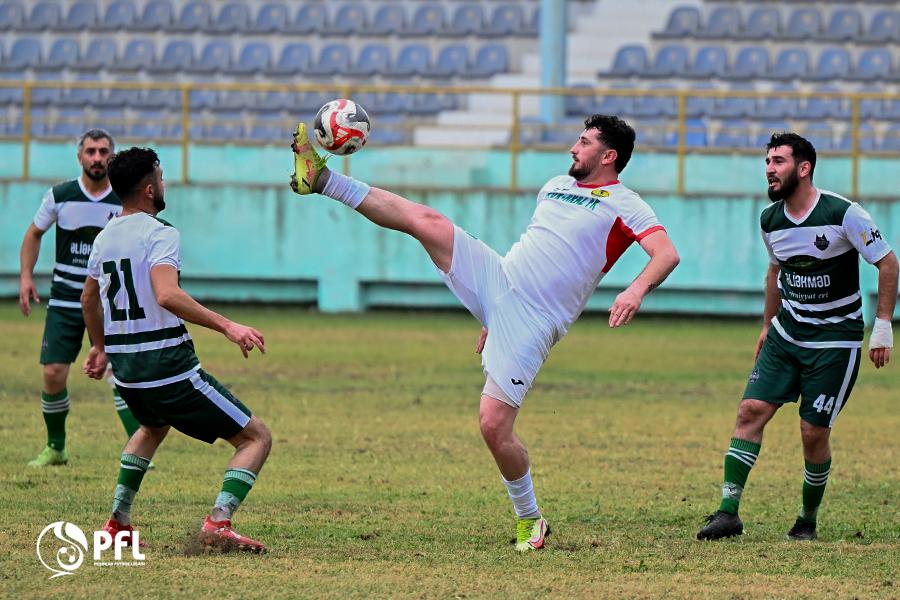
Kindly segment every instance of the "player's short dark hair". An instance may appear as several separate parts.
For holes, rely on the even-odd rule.
[[[108,177],[113,190],[120,199],[125,200],[134,192],[136,187],[149,175],[153,174],[160,163],[156,152],[150,148],[132,147],[113,155],[108,164]]]
[[[586,119],[584,123],[586,129],[599,129],[598,139],[609,148],[616,150],[617,156],[614,167],[617,173],[621,173],[627,165],[633,152],[636,135],[634,129],[621,119],[615,116],[595,114]]]
[[[95,141],[101,139],[108,139],[111,153],[115,151],[115,143],[114,139],[110,133],[104,129],[100,128],[93,128],[86,131],[79,136],[77,145],[79,153],[83,149],[84,145],[85,139],[90,139]]]
[[[810,181],[812,177],[816,164],[816,150],[810,141],[795,133],[791,132],[777,132],[772,134],[771,138],[766,147],[767,151],[780,146],[789,146],[792,150],[792,155],[797,164],[804,161],[808,161],[811,165],[810,172]]]

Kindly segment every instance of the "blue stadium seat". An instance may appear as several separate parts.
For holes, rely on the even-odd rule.
[[[792,129],[788,123],[784,121],[766,121],[759,124],[759,127],[752,146],[756,148],[764,149],[771,139],[773,134],[791,131]]]
[[[60,4],[53,2],[41,2],[35,3],[28,17],[19,28],[22,31],[30,32],[35,31],[51,31],[57,28],[62,18],[62,10]]]
[[[753,40],[761,40],[769,38],[776,38],[779,34],[781,30],[781,13],[776,7],[760,7],[752,10],[747,19],[744,29],[737,34],[736,39]]]
[[[693,63],[683,76],[691,78],[704,79],[721,77],[728,72],[728,58],[726,49],[722,46],[704,46],[698,50]]]
[[[709,16],[705,27],[695,33],[696,37],[711,39],[731,39],[737,37],[742,27],[740,10],[735,6],[718,6],[712,10]]]
[[[688,47],[680,45],[668,45],[660,48],[656,55],[653,66],[643,72],[643,77],[678,77],[684,75],[688,70],[689,58]]]
[[[896,152],[900,151],[900,124],[893,124],[888,128],[880,145],[879,149],[886,151]]]
[[[710,117],[714,115],[717,103],[719,102],[719,98],[712,96],[695,96],[687,95],[685,105],[686,116],[690,118],[697,118]],[[696,84],[691,87],[691,91],[695,90],[700,91],[711,91],[717,89],[710,83],[706,82]]]
[[[485,26],[485,16],[482,6],[478,4],[461,3],[456,9],[446,30],[442,32],[444,35],[456,37],[480,34]]]
[[[19,72],[29,68],[36,68],[42,63],[42,51],[40,41],[34,38],[19,38],[13,44],[8,54],[6,59],[0,67],[6,71],[12,71]]]
[[[595,104],[596,108],[596,112],[609,115],[628,115],[633,114],[635,98],[633,95],[617,94],[607,94],[602,95],[599,102]],[[617,83],[610,87],[616,91],[624,91],[633,90],[634,86],[626,83]]]
[[[505,45],[498,43],[491,43],[480,47],[472,61],[470,68],[463,75],[467,77],[480,78],[484,78],[509,71],[509,58],[507,48]]]
[[[155,47],[151,40],[143,38],[129,40],[120,58],[111,69],[121,71],[132,72],[138,70],[146,70],[153,67],[155,60]]]
[[[124,137],[126,133],[126,117],[124,111],[119,108],[105,108],[96,111],[92,119],[83,121],[83,130],[93,127],[101,127],[107,130],[113,137],[117,138]]]
[[[57,119],[51,122],[49,129],[45,134],[49,137],[66,138],[74,140],[85,131],[85,126],[80,111],[73,111],[72,115],[62,114],[58,115]]]
[[[758,78],[765,77],[769,71],[769,56],[768,52],[764,47],[758,46],[743,47],[739,50],[735,59],[731,70],[725,74],[725,79],[742,80],[752,80]]]
[[[227,71],[231,67],[233,51],[230,41],[220,40],[207,42],[199,57],[187,71],[191,73],[208,74]]]
[[[773,79],[784,80],[789,80],[802,79],[808,77],[810,72],[810,59],[808,51],[804,48],[800,47],[792,47],[784,49],[780,52],[773,62],[773,66],[768,76]]]
[[[687,119],[685,126],[686,130],[685,135],[685,142],[687,147],[692,148],[703,148],[709,145],[707,126],[706,122],[700,119]]]
[[[318,61],[310,66],[306,73],[309,76],[316,76],[321,77],[338,75],[346,70],[351,63],[351,51],[350,46],[345,43],[340,42],[325,45],[320,52]]]
[[[404,128],[405,120],[399,116],[393,116],[385,115],[378,118],[378,127],[374,128],[370,136],[367,141],[367,144],[373,144],[379,146],[397,145],[407,143],[406,134]]]
[[[594,113],[595,98],[593,94],[567,94],[564,98],[564,111],[567,116],[583,117]],[[589,84],[584,83],[571,86],[572,90],[578,90],[593,91],[593,86]]]
[[[442,47],[433,64],[423,75],[431,77],[447,78],[465,75],[469,68],[469,55],[467,46],[463,44],[452,44]]]
[[[401,36],[412,37],[419,37],[440,35],[446,28],[447,17],[444,8],[442,4],[420,4],[415,11],[406,27],[400,31]]]
[[[371,115],[378,115],[379,119],[383,116],[406,113],[411,103],[411,95],[395,92],[359,92],[354,96],[358,103]]]
[[[670,96],[643,95],[635,97],[633,115],[637,117],[646,118],[673,117],[677,116],[678,112],[677,105],[677,98],[674,94]],[[673,91],[673,86],[666,84],[657,84],[649,89],[658,91],[663,90]]]
[[[713,138],[712,147],[718,148],[745,149],[750,147],[751,136],[750,135],[750,124],[748,121],[736,120],[730,120],[723,123]]]
[[[173,89],[152,88],[142,90],[138,96],[134,105],[138,108],[143,109],[151,109],[156,110],[163,109],[173,111],[180,110],[182,102],[181,99],[181,91]]]
[[[860,119],[865,120],[882,120],[886,118],[886,112],[885,101],[880,98],[861,98],[859,102]],[[863,93],[879,94],[884,92],[883,88],[879,85],[869,85],[858,90]]]
[[[267,71],[272,63],[271,49],[268,43],[260,42],[251,42],[246,44],[241,51],[236,63],[232,65],[228,72],[232,74],[246,75],[259,73]]]
[[[442,111],[458,109],[458,101],[456,95],[450,92],[445,93],[417,93],[409,95],[405,95],[404,101],[405,109],[408,113],[415,115],[429,115],[433,116]]]
[[[892,70],[892,56],[890,51],[886,48],[876,48],[863,51],[860,56],[856,67],[845,78],[860,81],[874,82],[879,81],[887,81],[890,77]]]
[[[173,73],[181,71],[188,71],[193,65],[195,61],[194,47],[191,41],[175,39],[170,41],[164,49],[160,58],[151,65],[147,70],[156,73]]]
[[[53,84],[46,87],[33,87],[31,91],[31,104],[34,106],[43,106],[54,107],[58,105],[62,97],[62,89],[61,84],[63,80],[61,72],[44,72],[37,75],[38,82],[47,82]]]
[[[201,140],[230,143],[241,140],[245,137],[245,133],[243,123],[232,118],[224,118],[226,119],[214,121],[205,128]]]
[[[483,36],[490,37],[501,37],[517,35],[524,33],[525,18],[523,9],[520,5],[512,4],[502,4],[495,7],[487,24],[482,33]]]
[[[210,5],[204,0],[194,0],[184,5],[179,17],[171,26],[171,31],[182,33],[187,33],[208,30],[212,19],[211,14],[212,13]]]
[[[859,150],[863,152],[870,152],[877,149],[876,133],[874,127],[868,123],[860,123],[859,130]],[[842,134],[835,149],[844,152],[848,152],[852,151],[852,140],[850,128],[847,128]]]
[[[615,56],[612,67],[609,72],[599,72],[597,77],[625,77],[638,76],[642,74],[647,70],[648,64],[648,60],[646,48],[640,45],[626,45],[619,48]]]
[[[246,3],[230,2],[221,7],[216,19],[211,21],[208,27],[207,31],[217,34],[222,34],[238,32],[242,33],[249,30],[251,21],[250,9]]]
[[[835,149],[834,133],[831,126],[826,123],[818,123],[814,122],[807,125],[804,129],[801,135],[807,139],[815,148],[818,152],[831,150]]]
[[[277,63],[265,71],[268,76],[290,76],[306,71],[312,61],[312,51],[309,45],[304,43],[295,42],[287,44],[283,47]]]
[[[135,106],[139,101],[140,93],[140,89],[136,88],[116,87],[111,87],[104,91],[96,105],[99,107],[120,110],[129,107]],[[139,80],[133,76],[124,76],[117,79],[116,83],[134,83]]]
[[[538,5],[532,9],[531,15],[523,25],[520,35],[528,37],[536,37],[539,35],[540,27],[540,6]]]
[[[850,118],[850,105],[848,101],[843,98],[838,97],[812,96],[807,99],[796,116],[800,118],[811,120],[838,119],[846,120]],[[815,92],[820,93],[835,93],[841,91],[833,85],[827,85],[816,88]]]
[[[308,34],[323,31],[327,25],[327,12],[323,4],[313,3],[306,3],[301,6],[297,12],[293,21],[286,24],[284,28],[284,32],[295,34]]]
[[[717,118],[729,120],[748,118],[752,119],[759,116],[759,100],[754,96],[724,96],[717,99],[714,109],[713,116]],[[751,92],[756,90],[750,83],[733,84],[728,91],[737,92]]]
[[[91,0],[81,1],[72,4],[65,18],[57,25],[57,30],[70,32],[81,31],[85,31],[94,28],[98,21],[98,10],[96,2]]]
[[[821,33],[822,26],[821,19],[821,11],[817,8],[802,8],[796,10],[792,13],[784,30],[777,36],[779,39],[792,40],[797,40],[816,39]]]
[[[160,140],[166,138],[166,132],[165,121],[167,116],[164,111],[146,110],[142,110],[136,113],[134,120],[128,123],[126,137],[132,138],[148,142]]]
[[[294,94],[291,102],[293,112],[310,112],[315,113],[319,110],[321,106],[335,98],[335,94],[329,91],[321,91],[298,92]]]
[[[893,10],[881,10],[873,15],[868,29],[861,35],[857,37],[856,42],[878,44],[893,42],[900,42],[900,12]]]
[[[397,35],[404,30],[406,20],[404,8],[399,5],[382,3],[377,8],[374,14],[371,24],[366,32],[368,35],[379,36]]]
[[[174,9],[171,0],[156,0],[145,4],[141,17],[132,26],[135,31],[166,31],[171,27],[174,20]]]
[[[369,44],[363,47],[360,52],[355,63],[349,66],[346,71],[346,75],[368,77],[385,72],[390,69],[391,62],[390,57],[390,50],[386,44]]]
[[[255,94],[255,99],[252,107],[255,113],[264,114],[280,113],[283,111],[289,111],[293,110],[293,106],[290,101],[291,97],[290,92],[284,91],[268,91],[264,92],[259,92]]]
[[[820,81],[828,81],[838,79],[845,79],[850,75],[851,69],[851,58],[848,52],[842,48],[826,48],[820,55],[816,67],[813,72],[809,75],[809,79]]]
[[[324,33],[328,35],[353,35],[360,34],[366,30],[368,19],[368,13],[365,5],[357,2],[353,3],[343,4],[338,7],[329,25],[325,28]]]
[[[658,148],[672,148],[678,145],[678,134],[677,129],[673,128],[670,123],[663,120],[642,120],[640,124],[640,131],[636,132],[636,144],[640,146]],[[577,136],[577,132],[569,138],[569,142]]]
[[[200,111],[206,109],[211,109],[219,104],[220,91],[208,88],[198,87],[189,90],[188,97],[189,106],[191,111]]]
[[[111,69],[118,59],[118,55],[116,43],[112,37],[102,36],[93,36],[88,45],[79,62],[71,67],[77,70],[86,71],[98,71],[102,69]]]
[[[114,31],[121,30],[128,31],[132,28],[138,17],[138,10],[133,0],[116,0],[108,5],[103,17],[95,23],[94,29],[98,31]]]
[[[23,89],[20,87],[16,88],[10,87],[0,87],[0,107],[5,107],[10,105],[21,106],[23,102]],[[17,80],[21,79],[21,75],[17,73],[7,73],[0,71],[0,80]],[[0,119],[0,127],[5,123],[5,119]]]
[[[766,118],[786,119],[796,117],[800,112],[800,97],[784,95],[784,92],[797,92],[798,90],[793,84],[779,84],[772,89],[771,94],[761,99],[759,109],[759,113]]]
[[[679,6],[672,11],[669,15],[668,21],[664,31],[654,34],[654,37],[662,39],[681,39],[687,37],[694,37],[702,28],[700,11],[695,6]]]
[[[430,63],[430,48],[422,44],[411,44],[403,46],[398,54],[393,66],[383,74],[392,77],[408,77],[417,75],[421,75],[428,70]]]
[[[252,33],[274,33],[283,31],[289,20],[289,12],[287,6],[283,3],[266,3],[261,6],[255,20],[250,24],[249,31]]]
[[[827,27],[821,37],[831,41],[849,41],[861,36],[863,28],[862,20],[862,16],[858,10],[854,8],[836,9],[832,14]]]
[[[74,66],[80,62],[80,46],[77,40],[70,38],[57,38],[52,44],[48,53],[44,60],[40,66],[41,69],[60,70]]]
[[[25,12],[23,6],[18,2],[7,1],[0,5],[0,31],[12,31],[21,30],[25,19]]]
[[[900,120],[900,100],[892,99],[887,99],[883,101],[882,115],[884,119],[894,121]]]
[[[256,95],[252,92],[240,90],[222,90],[219,95],[217,103],[211,107],[218,117],[223,113],[238,113],[247,108],[252,108],[256,99]],[[237,118],[241,118],[238,114]]]
[[[65,107],[77,107],[83,110],[87,107],[96,106],[100,101],[102,93],[102,88],[99,87],[95,88],[72,88],[63,91],[62,96],[59,101],[59,105]],[[98,84],[102,81],[97,73],[82,73],[77,77],[76,81],[94,83]]]

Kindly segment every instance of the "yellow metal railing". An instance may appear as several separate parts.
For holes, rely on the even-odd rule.
[[[685,192],[685,165],[688,154],[715,152],[760,153],[762,149],[695,147],[688,146],[688,100],[692,98],[753,98],[757,100],[773,97],[806,100],[811,98],[836,99],[850,101],[850,149],[822,153],[849,156],[851,160],[851,192],[855,197],[859,189],[860,132],[861,118],[860,103],[864,100],[900,100],[899,94],[868,92],[849,93],[817,91],[813,92],[777,91],[769,92],[683,89],[563,88],[537,89],[501,89],[489,87],[464,86],[442,87],[431,86],[325,85],[321,84],[241,83],[108,82],[85,81],[24,81],[0,80],[0,88],[18,88],[22,90],[22,167],[23,179],[29,176],[30,145],[32,140],[33,93],[35,89],[58,89],[64,92],[75,89],[122,90],[162,90],[178,92],[180,96],[180,108],[177,119],[182,127],[178,141],[182,151],[182,181],[186,183],[189,177],[191,134],[191,91],[206,90],[225,92],[334,92],[335,97],[352,97],[359,93],[439,94],[504,96],[509,98],[509,121],[499,120],[493,128],[510,132],[507,145],[510,157],[510,190],[518,189],[518,161],[521,151],[543,147],[540,143],[522,143],[524,109],[522,105],[525,99],[545,96],[584,97],[662,97],[676,99],[677,115],[665,122],[675,127],[676,144],[658,149],[675,153],[677,161],[677,194]],[[487,126],[482,125],[453,125],[453,130],[483,130]],[[641,118],[626,116],[626,120],[635,122],[640,132]],[[409,128],[425,123],[413,120],[400,127]],[[350,157],[345,157],[345,168],[349,169]],[[457,148],[485,146],[452,145]],[[477,106],[469,105],[468,110],[477,110]],[[436,144],[431,147],[451,147]],[[754,119],[744,118],[750,124]],[[234,140],[239,144],[246,140]]]

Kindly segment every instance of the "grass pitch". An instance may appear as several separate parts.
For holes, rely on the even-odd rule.
[[[35,539],[48,523],[71,521],[90,534],[107,518],[124,438],[107,385],[74,374],[70,377],[69,466],[35,471],[24,466],[46,442],[40,413],[38,356],[43,310],[24,320],[11,301],[0,304],[0,323],[6,343],[0,353],[0,448],[0,563],[4,597],[388,597],[821,598],[898,598],[900,587],[899,363],[877,373],[868,361],[833,435],[834,466],[820,515],[818,543],[792,543],[782,540],[799,507],[803,467],[796,405],[786,406],[770,425],[742,502],[745,536],[713,544],[693,541],[703,516],[716,509],[726,448],[758,331],[756,323],[640,318],[623,330],[609,331],[602,317],[583,318],[555,349],[525,404],[517,428],[530,449],[539,502],[554,529],[546,551],[520,556],[510,546],[514,523],[504,487],[477,430],[477,405],[483,378],[473,349],[479,331],[475,320],[463,314],[386,313],[355,316],[326,316],[297,309],[223,308],[223,313],[263,330],[270,353],[246,360],[222,336],[192,327],[203,367],[225,384],[271,427],[275,439],[270,459],[235,521],[239,530],[267,542],[271,552],[264,556],[194,554],[190,540],[218,491],[231,448],[221,441],[211,447],[173,432],[161,448],[137,498],[134,518],[149,546],[144,567],[96,567],[89,560],[74,575],[52,579],[36,558]]]

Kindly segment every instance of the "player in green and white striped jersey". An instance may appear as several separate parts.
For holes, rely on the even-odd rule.
[[[812,182],[817,153],[810,142],[794,133],[774,133],[767,147],[766,172],[772,204],[763,211],[760,222],[763,239],[771,260],[767,275],[764,326],[756,347],[757,359],[746,386],[724,467],[725,474],[719,510],[707,518],[708,523],[697,535],[698,539],[717,539],[741,534],[744,530],[737,510],[748,475],[759,454],[764,427],[782,404],[800,400],[801,433],[805,464],[801,512],[786,537],[793,540],[816,540],[816,520],[831,467],[830,432],[840,411],[845,407],[858,374],[864,331],[859,275],[859,256],[878,269],[878,297],[875,322],[869,345],[869,357],[877,369],[889,363],[892,344],[892,320],[898,291],[898,259],[869,215],[861,206],[836,194],[815,188]]]
[[[69,412],[67,381],[70,366],[80,352],[85,328],[79,300],[87,272],[87,261],[95,236],[109,221],[121,212],[121,202],[110,186],[107,174],[107,164],[115,146],[109,133],[101,129],[90,129],[79,138],[77,157],[83,171],[79,177],[54,186],[45,194],[35,217],[25,234],[20,251],[20,308],[25,317],[31,314],[31,301],[40,302],[33,276],[43,235],[55,224],[55,263],[40,356],[43,371],[42,410],[47,431],[47,447],[28,465],[38,467],[66,464],[70,455],[66,447],[66,419]],[[114,390],[116,409],[129,437],[139,426],[127,406]]]
[[[109,166],[110,182],[123,201],[123,212],[96,237],[87,266],[88,277],[81,298],[86,324],[93,343],[84,370],[90,377],[101,377],[108,359],[112,364],[117,388],[141,425],[124,447],[111,517],[103,527],[107,532],[131,531],[131,505],[154,453],[172,427],[192,437],[210,443],[221,437],[236,447],[211,513],[201,527],[201,538],[205,543],[259,552],[265,549],[264,545],[231,529],[231,516],[247,495],[271,449],[271,435],[265,425],[225,387],[202,370],[184,320],[221,332],[239,347],[246,358],[254,346],[265,352],[263,335],[254,328],[238,324],[200,305],[179,287],[180,237],[176,229],[156,216],[165,206],[162,173],[156,153],[149,148],[131,148],[115,155]]]

